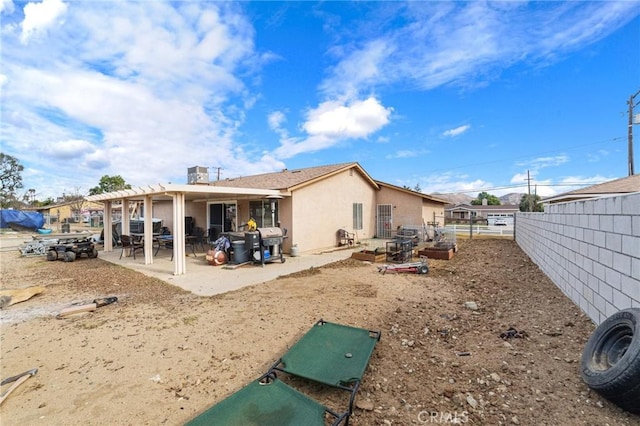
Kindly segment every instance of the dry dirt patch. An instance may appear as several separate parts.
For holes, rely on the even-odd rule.
[[[72,263],[48,262],[39,258],[20,258],[15,252],[1,253],[2,289],[44,284],[46,292],[1,312],[2,378],[37,367],[40,371],[9,397],[2,406],[2,424],[180,424],[261,374],[318,319],[383,331],[381,340],[375,351],[358,396],[358,405],[351,422],[355,425],[444,423],[454,417],[471,424],[638,424],[639,419],[622,411],[588,390],[579,377],[579,358],[584,344],[595,327],[531,262],[512,240],[476,240],[459,242],[459,251],[451,261],[431,261],[428,275],[379,273],[375,265],[347,260],[214,297],[198,297],[166,283],[97,259],[80,259]],[[109,295],[118,295],[120,302],[76,318],[57,320],[54,316],[62,306]],[[340,394],[326,393],[302,383],[303,388],[320,396],[327,404],[340,404]],[[499,335],[511,327],[525,332],[524,338],[501,339]],[[476,302],[477,310],[464,306],[465,302]]]

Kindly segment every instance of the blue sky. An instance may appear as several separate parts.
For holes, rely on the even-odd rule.
[[[134,186],[168,182],[185,183],[189,166],[210,166],[210,177],[230,178],[279,170],[358,161],[373,178],[399,186],[420,187],[424,193],[465,192],[473,196],[484,190],[497,195],[527,191],[527,171],[538,194],[545,196],[628,175],[627,100],[640,89],[640,1],[500,2],[333,2],[79,1],[45,0],[37,3],[0,0],[1,34],[1,151],[17,158],[24,166],[22,192],[33,187],[39,199],[90,190],[103,175],[119,175]],[[635,153],[640,152],[640,125],[636,125]],[[635,171],[640,172],[640,159],[635,156]]]

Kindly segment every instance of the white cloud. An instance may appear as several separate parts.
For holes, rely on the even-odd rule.
[[[316,108],[308,111],[305,122],[302,127],[307,137],[293,138],[285,138],[280,141],[281,145],[274,153],[279,158],[290,158],[301,153],[314,152],[331,147],[347,139],[365,138],[388,124],[392,108],[385,108],[376,98],[370,97],[362,101],[358,100],[346,103],[335,101],[328,101],[321,104]]]
[[[15,7],[13,1],[11,0],[0,0],[0,14],[3,13],[9,13],[7,14],[13,13]]]
[[[82,140],[66,140],[55,144],[45,145],[41,151],[54,158],[61,159],[66,159],[79,158],[83,157],[86,153],[90,153],[94,151],[94,147],[90,142]]]
[[[400,150],[386,156],[385,158],[389,159],[408,158],[415,157],[419,155],[416,151],[406,150]]]
[[[250,23],[235,4],[140,2],[73,2],[69,7],[55,0],[26,5],[22,35],[11,30],[11,22],[3,27],[3,68],[2,81],[4,117],[3,126],[4,145],[16,153],[28,169],[59,170],[71,167],[84,181],[97,182],[102,174],[121,175],[132,185],[166,181],[185,182],[187,168],[196,165],[222,167],[227,176],[247,175],[266,166],[284,168],[280,161],[266,161],[254,166],[260,157],[246,151],[247,147],[235,141],[236,134],[255,98],[238,76],[250,79],[265,61],[254,51],[254,33]],[[50,176],[34,174],[25,176],[34,181],[25,183],[53,196],[73,182],[73,178],[51,172]],[[48,42],[21,44],[21,37],[35,41],[34,36],[46,33]]]
[[[368,21],[362,24],[364,29],[331,50],[340,61],[321,85],[323,93],[330,96],[350,96],[388,85],[401,85],[426,90],[444,85],[453,85],[465,87],[481,86],[499,77],[503,70],[521,62],[540,64],[552,63],[564,55],[604,38],[637,16],[637,2],[567,2],[545,3],[545,7],[538,7],[526,2],[410,2],[397,4],[392,14],[396,25],[381,25],[391,15],[385,7],[378,18],[367,16]],[[373,32],[377,38],[367,40]]]
[[[24,19],[21,26],[22,28],[21,41],[26,44],[29,39],[35,35],[43,33],[55,25],[61,23],[62,19],[66,12],[68,6],[60,0],[44,0],[40,3],[29,3],[24,6]]]
[[[517,162],[516,165],[520,167],[525,167],[530,169],[534,172],[548,167],[556,167],[568,163],[570,159],[567,155],[562,154],[562,155],[542,157],[534,158],[534,159],[522,162]]]
[[[460,135],[468,131],[471,127],[472,126],[467,124],[467,125],[458,126],[458,127],[444,131],[442,136],[449,137],[455,137]]]
[[[347,104],[342,104],[336,101],[330,101],[322,103],[318,107],[307,114],[307,120],[302,127],[308,134],[316,136],[325,136],[333,138],[363,138],[378,130],[388,123],[392,108],[385,108],[376,98],[370,97],[363,101],[354,101]]]

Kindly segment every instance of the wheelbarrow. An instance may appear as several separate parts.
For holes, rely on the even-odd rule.
[[[427,257],[421,256],[419,262],[413,262],[398,264],[386,265],[378,266],[378,272],[380,272],[384,275],[387,271],[397,273],[405,273],[427,274],[429,270],[427,262]]]

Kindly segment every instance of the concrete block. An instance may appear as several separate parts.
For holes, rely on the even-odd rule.
[[[613,288],[604,281],[600,281],[599,286],[598,294],[602,296],[606,301],[610,301],[613,300]]]
[[[620,289],[621,287],[621,274],[617,271],[611,268],[605,268],[605,282],[615,289]]]
[[[605,277],[605,266],[600,263],[594,260],[593,265],[593,275],[597,278],[602,281],[604,281]]]
[[[613,232],[614,230],[614,216],[608,215],[603,215],[599,217],[599,227],[598,229],[605,232]]]
[[[612,197],[607,197],[603,199],[605,200],[606,212],[609,214],[619,215],[622,214],[622,208],[621,197],[617,196],[610,196]]]
[[[632,257],[640,258],[640,236],[622,235],[621,243],[622,249],[621,247],[621,252],[628,255]]]
[[[597,310],[601,312],[605,312],[606,308],[606,302],[604,298],[598,294],[594,294],[594,299],[593,304]]]
[[[627,276],[623,276],[621,279],[621,291],[628,296],[636,301],[640,302],[640,280]]]
[[[631,215],[638,215],[640,211],[640,194],[630,194],[632,195],[621,196],[621,213]]]
[[[593,203],[593,214],[599,215],[601,214],[605,214],[606,212],[606,203],[605,199],[601,198],[594,200],[587,201],[590,203]]]
[[[625,309],[631,307],[631,298],[625,294],[615,289],[614,290],[613,299],[613,303],[619,310],[621,309]]]
[[[613,252],[604,248],[598,248],[598,252],[597,257],[598,261],[604,265],[605,266],[610,268],[613,267]]]
[[[606,304],[605,314],[607,318],[611,316],[617,312],[621,309],[625,309],[623,308],[619,308],[615,307],[612,303],[608,302]]]
[[[600,316],[600,312],[591,304],[589,304],[587,309],[585,310],[583,309],[587,314],[591,320],[595,322],[599,320]]]
[[[589,274],[592,275],[593,273],[593,261],[590,259],[586,257],[583,257],[583,262],[582,266],[585,271]]]
[[[583,286],[582,291],[582,296],[587,302],[592,303],[593,303],[594,296],[593,292],[589,287],[585,286]]]
[[[597,230],[596,231],[590,230],[585,230],[585,236],[589,233],[593,233],[593,238],[592,243],[599,247],[606,247],[606,237],[607,233]]]
[[[632,230],[631,219],[632,215],[620,215],[616,216],[614,221],[613,219],[613,232],[618,234],[631,235]],[[640,212],[637,213],[640,214]]]
[[[620,253],[615,252],[617,253],[613,253],[613,268],[621,274],[627,276],[631,276],[631,257]]]
[[[622,250],[622,236],[621,234],[611,233],[607,233],[605,234],[606,242],[605,247],[609,250],[616,252],[621,252]]]
[[[637,215],[633,216],[632,217],[632,230],[631,235],[634,236],[640,236],[640,214]]]
[[[577,226],[584,228],[589,228],[589,215],[583,214],[582,215],[578,215],[576,216],[577,220]]]

